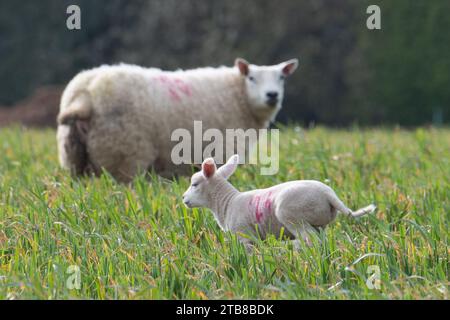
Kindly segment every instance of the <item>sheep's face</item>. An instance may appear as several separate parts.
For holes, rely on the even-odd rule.
[[[241,75],[245,76],[245,83],[248,100],[250,105],[256,113],[267,114],[267,112],[274,114],[280,110],[284,94],[284,87],[285,79],[295,71],[298,65],[298,59],[293,59],[276,65],[266,66],[259,66],[251,64],[242,59],[238,58],[235,63],[239,70]]]
[[[204,160],[201,171],[194,174],[191,179],[191,184],[188,189],[183,195],[183,202],[188,208],[201,207],[210,207],[214,195],[210,194],[215,190],[215,186],[223,182],[228,183],[225,180],[229,178],[234,172],[238,164],[239,160],[238,155],[233,155],[227,162],[227,163],[218,169],[217,168],[213,158],[209,158]]]
[[[192,176],[191,180],[191,184],[183,196],[183,201],[187,208],[203,207],[208,207],[209,197],[209,190],[208,186],[209,184],[207,180],[203,175],[202,172],[197,172]]]

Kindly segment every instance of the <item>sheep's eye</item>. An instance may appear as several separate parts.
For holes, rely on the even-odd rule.
[[[287,78],[283,75],[280,75],[280,80],[283,81]]]
[[[248,79],[253,82],[255,82],[255,78],[253,76],[249,76]]]
[[[198,185],[198,183],[192,183],[191,187],[192,186],[193,187],[197,187]]]

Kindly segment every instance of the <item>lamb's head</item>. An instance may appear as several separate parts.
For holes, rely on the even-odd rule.
[[[183,195],[183,201],[186,206],[190,208],[199,207],[208,207],[210,208],[218,185],[229,182],[225,181],[234,173],[239,161],[238,155],[233,155],[223,166],[217,169],[214,159],[212,158],[205,159],[202,164],[202,170],[194,174],[191,179],[191,184],[187,190]]]
[[[268,114],[275,116],[277,112],[281,109],[284,92],[284,87],[285,79],[295,71],[298,65],[298,59],[292,59],[276,65],[266,66],[261,66],[250,64],[245,60],[241,58],[237,58],[235,64],[241,75],[245,77],[245,84],[248,101],[254,113],[264,116]]]

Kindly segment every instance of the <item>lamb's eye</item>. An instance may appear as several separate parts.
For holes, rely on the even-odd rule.
[[[284,81],[286,77],[284,75],[280,75],[280,80],[283,81]]]
[[[198,185],[198,183],[192,183],[191,186],[193,187],[197,187]]]
[[[255,78],[253,76],[249,76],[248,79],[253,82],[255,82]]]

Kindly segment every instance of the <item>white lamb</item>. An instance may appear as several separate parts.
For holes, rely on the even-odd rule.
[[[225,165],[217,169],[213,158],[204,159],[201,171],[194,174],[191,179],[191,185],[183,196],[183,202],[188,208],[199,207],[206,207],[212,211],[217,222],[224,231],[230,231],[238,234],[239,239],[247,246],[251,245],[252,241],[248,235],[259,235],[263,240],[269,233],[279,237],[283,226],[285,230],[283,234],[292,239],[296,239],[294,245],[299,246],[299,239],[303,239],[307,244],[311,244],[310,233],[324,227],[334,220],[338,211],[352,217],[359,217],[372,212],[376,209],[372,204],[355,212],[346,207],[331,188],[319,181],[305,180],[287,182],[265,189],[260,189],[241,193],[226,180],[233,174],[237,166],[239,157],[234,154]]]
[[[92,173],[100,175],[102,168],[108,171],[120,181],[129,181],[141,170],[153,169],[163,176],[191,173],[189,165],[174,165],[171,160],[171,151],[176,142],[171,141],[171,134],[175,129],[184,128],[192,133],[195,120],[202,120],[203,129],[216,128],[223,133],[227,129],[257,129],[266,128],[280,110],[284,93],[284,79],[296,70],[298,63],[296,59],[270,66],[255,66],[238,57],[234,67],[204,68],[169,72],[158,69],[128,65],[104,66],[80,73],[69,83],[62,96],[58,121],[57,138],[60,164],[76,174]]]

